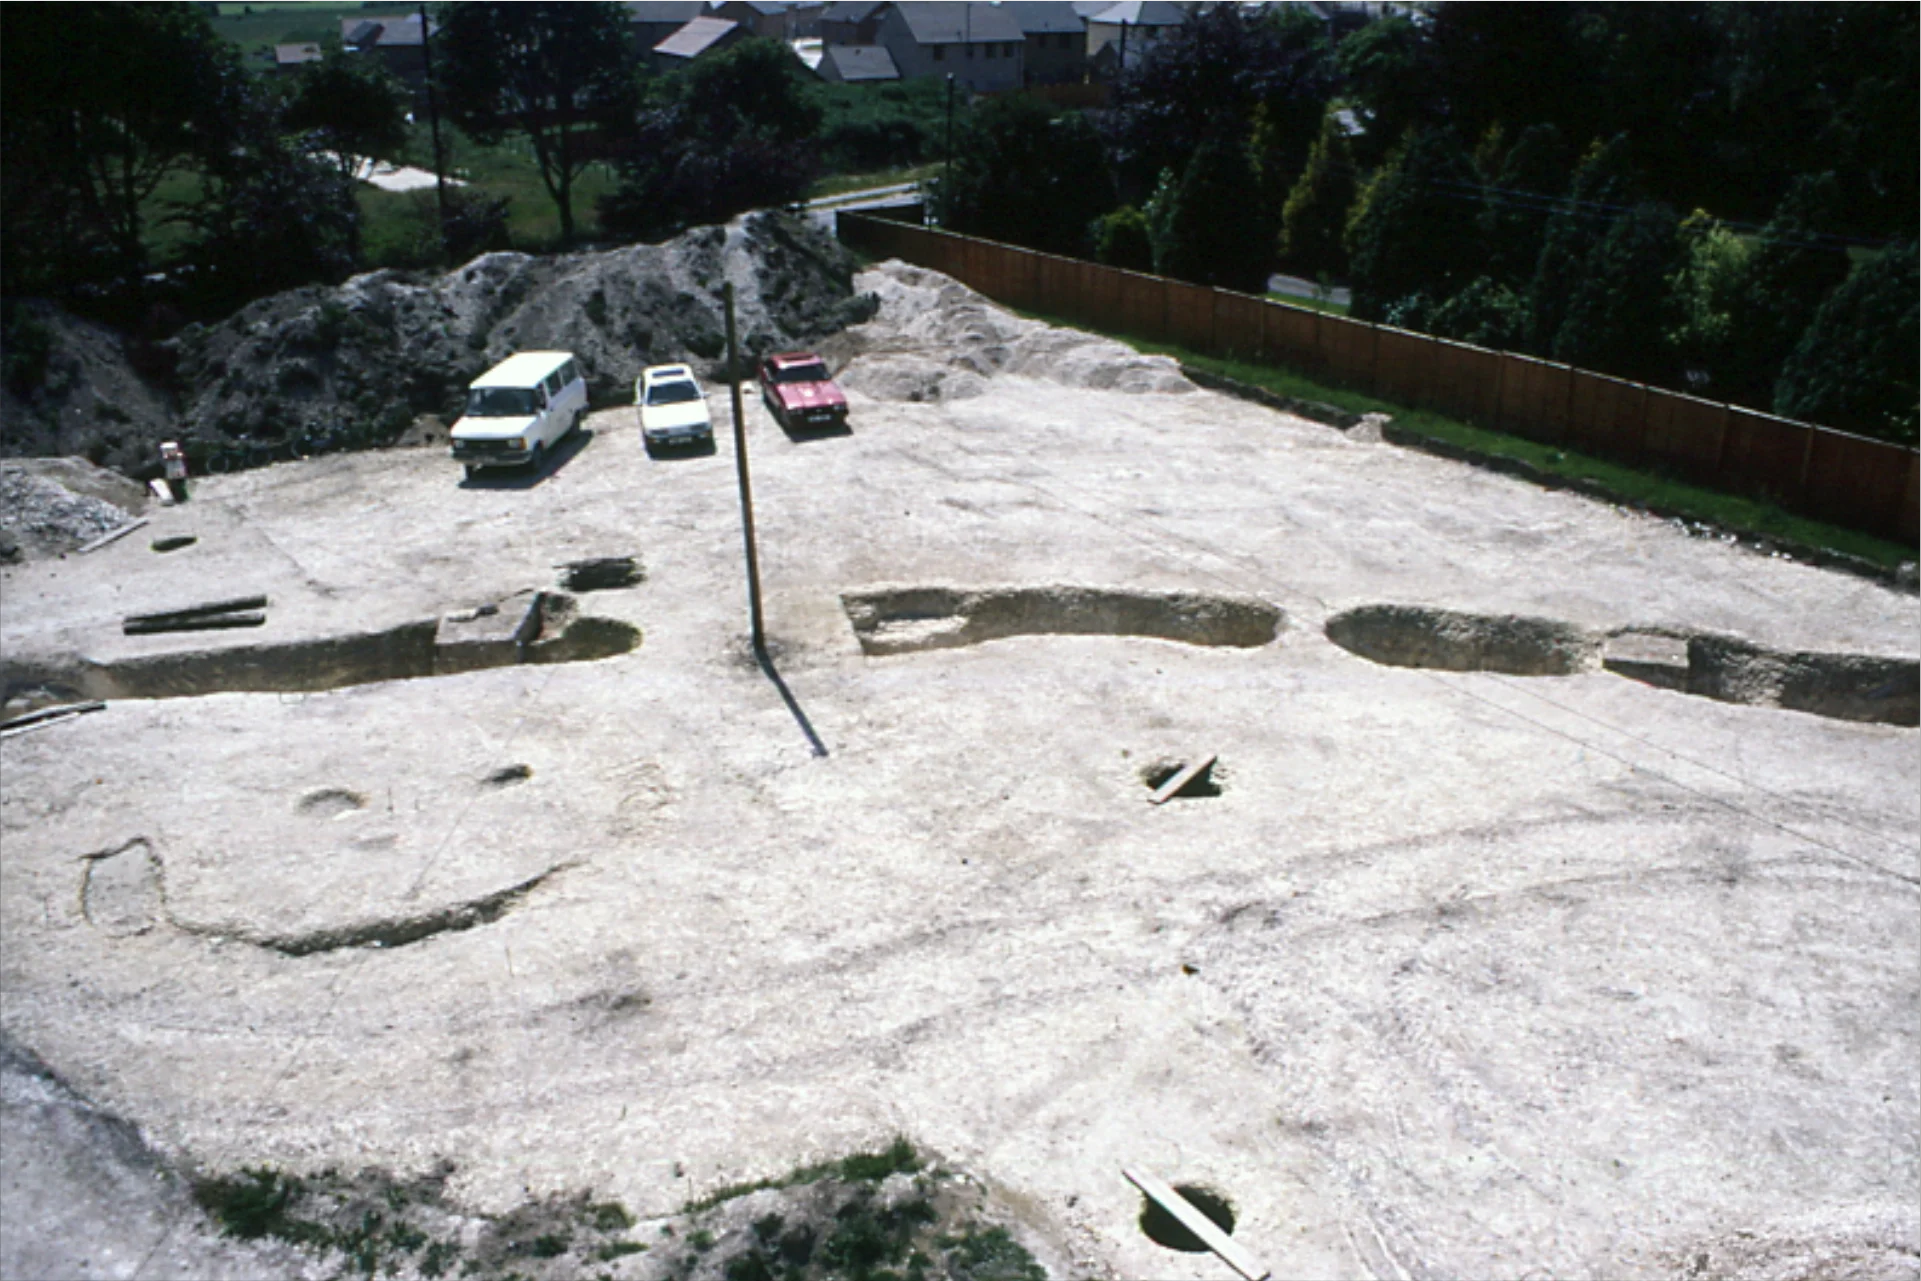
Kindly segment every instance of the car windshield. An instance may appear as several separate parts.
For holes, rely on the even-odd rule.
[[[775,381],[780,384],[822,382],[828,381],[828,373],[819,361],[804,364],[778,368],[775,372]]]
[[[650,406],[692,402],[701,399],[699,390],[692,382],[682,381],[672,381],[655,384],[648,389],[646,403]]]
[[[490,418],[532,416],[536,411],[534,394],[528,388],[470,388],[466,412],[468,416]]]

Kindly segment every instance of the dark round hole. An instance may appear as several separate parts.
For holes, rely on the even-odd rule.
[[[1181,798],[1200,798],[1219,797],[1222,792],[1221,782],[1214,777],[1218,761],[1201,770],[1175,794]],[[1139,772],[1139,777],[1149,790],[1157,791],[1185,768],[1185,761],[1162,758],[1143,767]]]
[[[159,553],[165,553],[192,545],[197,542],[197,537],[190,535],[174,535],[153,540],[151,544],[152,550]]]
[[[1141,1232],[1159,1245],[1182,1252],[1205,1253],[1209,1248],[1197,1236],[1157,1202],[1145,1196],[1139,1222]],[[1224,1232],[1231,1234],[1235,1223],[1233,1207],[1224,1197],[1208,1188],[1194,1185],[1178,1184],[1173,1189]]]

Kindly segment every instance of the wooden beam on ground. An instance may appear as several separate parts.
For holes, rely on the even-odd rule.
[[[129,618],[123,622],[123,634],[134,635],[186,631],[226,629],[262,626],[266,620],[265,612],[254,611],[145,618]]]
[[[7,736],[38,728],[85,713],[104,709],[106,704],[100,700],[81,703],[53,706],[27,713],[0,724],[0,736]]]
[[[1166,1210],[1247,1281],[1268,1281],[1272,1274],[1265,1266],[1170,1186],[1155,1176],[1137,1167],[1123,1167],[1123,1174],[1139,1190]]]
[[[79,548],[75,554],[86,554],[111,543],[149,523],[149,518],[141,517],[102,535]]]
[[[129,615],[125,621],[130,624],[198,618],[266,608],[269,602],[266,596],[262,595],[211,602],[175,610]]]
[[[1217,761],[1217,755],[1209,755],[1202,759],[1185,766],[1160,786],[1150,798],[1150,803],[1158,806],[1171,799],[1196,778],[1210,768]]]

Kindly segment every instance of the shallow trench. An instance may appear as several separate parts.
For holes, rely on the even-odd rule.
[[[1776,650],[1720,634],[1663,628],[1593,631],[1559,620],[1512,615],[1481,615],[1406,605],[1368,605],[1336,614],[1325,624],[1325,635],[1340,647],[1379,664],[1453,671],[1485,671],[1524,676],[1569,675],[1598,668],[1659,687],[1725,702],[1782,708],[1845,720],[1911,726],[1921,723],[1921,661],[1906,657]]]
[[[1149,592],[1056,585],[1024,588],[972,589],[938,586],[869,589],[844,593],[841,600],[864,653],[875,656],[972,645],[1013,636],[1051,634],[1137,636],[1208,646],[1258,647],[1274,640],[1285,620],[1281,609],[1255,598],[1180,592]]]
[[[616,619],[576,615],[571,597],[542,592],[538,632],[526,641],[452,647],[437,642],[442,620],[428,619],[380,631],[315,639],[148,654],[102,662],[83,658],[0,663],[0,702],[20,707],[92,699],[193,697],[222,692],[316,692],[353,685],[408,679],[523,663],[560,663],[595,660],[630,652],[642,642],[641,629]]]

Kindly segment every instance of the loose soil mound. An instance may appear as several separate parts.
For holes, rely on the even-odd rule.
[[[1141,354],[1120,343],[1072,329],[1060,329],[1014,315],[945,276],[892,260],[860,276],[856,284],[879,298],[879,314],[835,343],[833,353],[849,363],[841,377],[847,386],[875,399],[912,402],[957,400],[981,395],[989,378],[1001,373],[1023,374],[1073,386],[1143,393],[1186,393],[1195,389],[1172,358]]]
[[[51,303],[35,300],[12,304],[5,332],[7,377],[0,389],[0,454],[19,456],[75,455],[129,474],[142,467],[158,465],[157,445],[171,430],[174,416],[166,395],[141,375],[123,338],[109,328],[65,312]]]
[[[1155,638],[1200,645],[1256,647],[1274,640],[1284,618],[1279,608],[1252,598],[1052,586],[1032,588],[969,590],[946,587],[882,588],[844,594],[841,600],[866,655],[882,655],[970,645],[1011,636],[1041,634],[1098,634]]]
[[[145,490],[127,478],[76,457],[11,461],[0,465],[0,563],[57,555],[73,550],[104,533],[124,525],[145,507]]]

